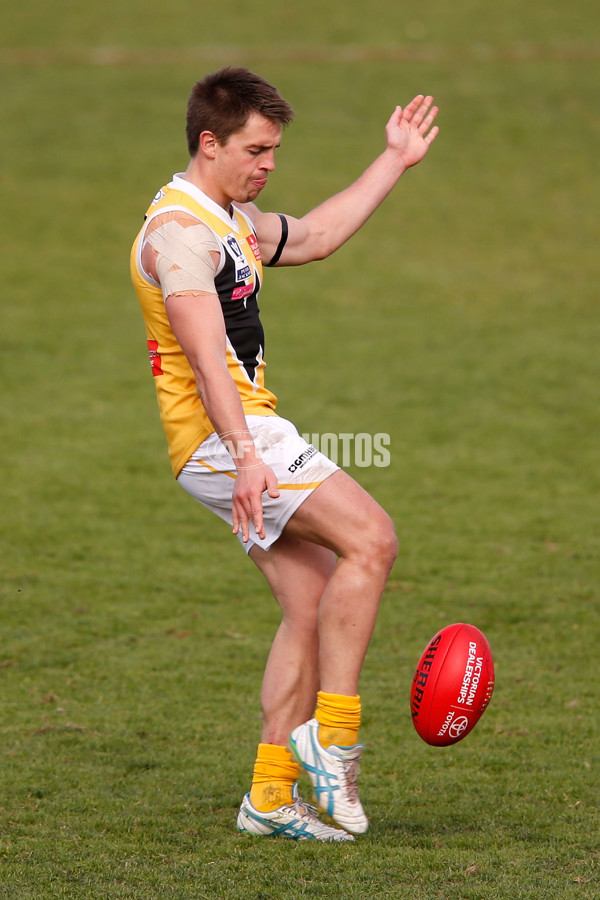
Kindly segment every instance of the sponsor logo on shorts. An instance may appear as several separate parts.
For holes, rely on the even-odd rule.
[[[314,455],[318,453],[317,449],[313,446],[309,446],[306,450],[301,453],[288,468],[288,471],[292,474],[301,469]]]

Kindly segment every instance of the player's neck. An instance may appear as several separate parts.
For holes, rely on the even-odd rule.
[[[210,174],[202,170],[196,159],[192,158],[186,170],[182,175],[183,178],[191,183],[205,194],[218,205],[222,207],[229,215],[231,211],[232,199],[224,194],[214,183],[210,176]]]

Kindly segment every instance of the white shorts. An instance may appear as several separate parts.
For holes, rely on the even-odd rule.
[[[248,541],[244,544],[239,533],[238,537],[247,553],[255,544],[266,550],[278,539],[292,515],[320,484],[339,467],[301,437],[292,422],[275,415],[267,416],[250,415],[246,417],[250,433],[264,462],[272,468],[278,480],[279,498],[270,498],[266,492],[262,496],[264,518],[265,540],[259,538],[251,521]],[[189,494],[232,526],[232,497],[236,474],[236,469],[230,454],[217,434],[213,432],[198,448],[179,474],[178,481]]]

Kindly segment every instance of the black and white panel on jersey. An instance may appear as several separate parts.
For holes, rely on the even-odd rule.
[[[234,299],[234,291],[242,286],[236,279],[236,266],[231,254],[226,254],[225,265],[214,281],[222,309],[227,337],[236,356],[246,372],[250,381],[256,385],[257,370],[263,358],[264,348],[264,331],[259,315],[258,296],[262,285],[256,271],[255,280],[251,294]]]

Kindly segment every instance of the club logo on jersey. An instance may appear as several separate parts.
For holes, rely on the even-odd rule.
[[[260,262],[261,258],[260,248],[256,238],[253,234],[247,236],[247,241],[253,253],[256,260]]]
[[[230,252],[234,259],[238,259],[243,257],[243,253],[234,235],[231,233],[226,236],[225,240]]]
[[[251,270],[247,260],[242,251],[234,234],[230,233],[224,239],[226,246],[235,264],[235,281],[244,281],[251,276]]]

